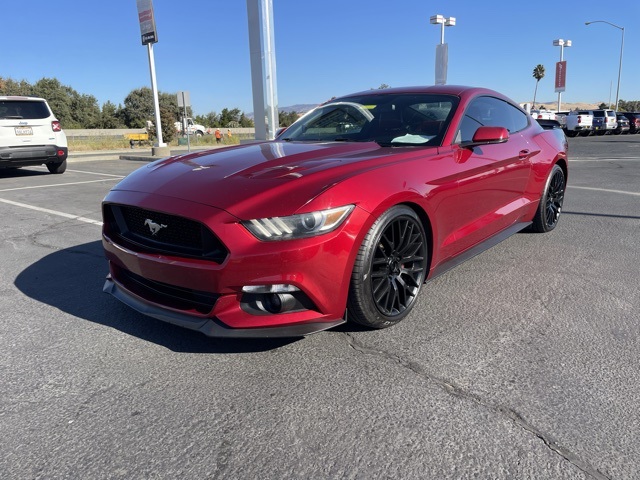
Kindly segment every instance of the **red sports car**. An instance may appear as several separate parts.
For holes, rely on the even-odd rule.
[[[103,201],[103,242],[110,269],[104,290],[144,314],[212,336],[242,337],[263,336],[299,336],[333,327],[349,320],[375,329],[392,326],[410,314],[423,283],[526,227],[540,233],[555,229],[562,209],[568,168],[566,139],[560,130],[544,130],[515,103],[495,91],[453,85],[367,91],[335,99],[306,114],[272,141],[176,156],[154,162],[135,171],[116,186]]]

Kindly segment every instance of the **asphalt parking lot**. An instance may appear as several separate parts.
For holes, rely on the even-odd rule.
[[[118,180],[144,163],[103,155],[73,157],[64,175],[49,175],[44,167],[0,172],[0,380],[0,478],[241,478],[554,479],[640,479],[640,326],[640,135],[570,138],[569,186],[560,225],[550,235],[518,234],[427,284],[413,313],[398,326],[377,332],[347,326],[295,340],[216,340],[139,315],[101,291],[107,269],[100,245],[100,201]]]

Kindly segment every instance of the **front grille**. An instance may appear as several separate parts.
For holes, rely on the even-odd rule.
[[[112,204],[104,204],[103,211],[105,228],[111,237],[118,237],[123,246],[136,251],[145,251],[156,252],[179,256],[200,258],[220,263],[226,258],[228,252],[220,240],[202,223],[182,217],[136,207]]]
[[[187,312],[196,312],[202,314],[209,314],[212,310],[219,296],[218,294],[185,288],[151,280],[138,275],[114,265],[112,271],[113,279],[122,284],[125,288],[138,296],[154,303],[175,309]]]

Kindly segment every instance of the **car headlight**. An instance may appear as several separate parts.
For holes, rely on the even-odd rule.
[[[345,220],[354,207],[354,205],[348,205],[346,206],[284,217],[275,217],[249,220],[241,222],[252,234],[260,240],[266,241],[295,239],[319,235],[333,231]]]

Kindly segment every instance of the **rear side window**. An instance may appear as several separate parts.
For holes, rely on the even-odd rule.
[[[50,116],[49,110],[44,102],[38,101],[4,100],[0,100],[0,119],[44,119]]]
[[[462,142],[471,141],[476,130],[481,126],[493,126],[504,127],[511,133],[517,132],[526,128],[529,124],[529,119],[527,114],[509,103],[497,98],[491,97],[479,97],[471,101],[468,107],[461,122],[459,130],[456,136],[456,143]]]

